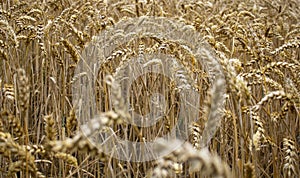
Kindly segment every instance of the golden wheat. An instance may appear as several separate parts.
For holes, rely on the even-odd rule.
[[[300,177],[299,164],[300,124],[299,119],[300,97],[299,63],[300,50],[300,15],[299,0],[282,1],[250,0],[223,1],[157,0],[85,0],[61,1],[57,0],[39,1],[29,0],[23,1],[8,0],[0,2],[0,177],[208,177]],[[115,159],[115,155],[121,153],[115,146],[122,144],[121,139],[137,143],[151,142],[162,136],[167,136],[174,128],[187,133],[186,143],[178,142],[163,142],[160,148],[162,152],[176,146],[182,145],[171,153],[152,161],[135,162],[130,159],[139,155],[133,155],[123,160]],[[150,116],[157,111],[163,111],[156,123],[150,126],[136,125],[135,112],[143,117]],[[116,144],[105,138],[102,144],[95,143],[94,136],[100,133],[100,137],[111,134]],[[92,87],[87,96],[76,93],[76,85],[84,91],[87,84]],[[196,101],[185,108],[180,105],[189,97]],[[76,69],[94,62],[94,66],[78,73]],[[181,98],[186,90],[195,92],[199,97],[189,96]],[[80,101],[89,95],[95,96],[94,101],[84,102]],[[142,158],[150,151],[146,148],[142,148]],[[125,89],[130,96],[124,99]],[[190,112],[195,106],[197,114]],[[158,67],[162,74],[156,74]],[[88,106],[95,101],[95,107]],[[184,110],[187,114],[179,115]]]

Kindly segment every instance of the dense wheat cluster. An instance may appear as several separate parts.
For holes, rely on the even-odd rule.
[[[244,177],[248,178],[263,177],[299,177],[300,119],[300,0],[198,0],[68,0],[23,1],[13,0],[3,0],[0,6],[0,177],[177,177]],[[159,151],[178,146],[176,150],[155,160],[136,162],[129,159],[119,159],[106,153],[107,144],[118,143],[118,138],[112,142],[95,144],[92,139],[94,133],[108,133],[133,142],[147,142],[163,136],[179,125],[187,125],[188,135],[187,140],[175,140],[171,143],[166,140],[160,140]],[[109,37],[102,48],[108,50],[107,54],[94,57],[99,64],[92,82],[96,108],[88,108],[99,116],[93,119],[90,114],[81,112],[85,105],[79,103],[72,87],[90,77],[86,72],[76,73],[76,69],[83,62],[90,63],[89,51],[86,47],[99,43],[102,39],[100,34],[134,18],[144,18],[141,23],[157,28],[157,34],[144,32],[138,24],[133,28],[139,33],[127,33],[127,28]],[[179,106],[181,93],[186,89],[191,90],[198,94],[197,118],[191,121],[192,111],[183,116],[179,114],[182,110]],[[124,76],[130,67],[138,74],[150,66],[162,66],[162,71],[169,71],[171,77],[156,73],[148,73],[135,78],[131,86],[127,86],[131,96],[125,100],[121,94],[127,80]],[[132,110],[141,115],[145,115],[151,111],[162,112],[163,116],[154,124],[148,127],[127,124],[132,120]],[[198,47],[191,33],[200,35],[202,42],[201,47],[210,47],[209,51],[201,50],[199,54],[189,49],[190,45]],[[186,44],[165,38],[163,29],[169,32],[169,36],[187,36]],[[223,79],[216,77],[216,71],[206,65],[207,61],[210,66],[221,66],[217,71],[222,71]],[[158,21],[147,21],[146,17],[171,19],[167,24]],[[169,55],[173,59],[146,58],[154,54]],[[128,66],[133,58],[138,62],[143,64],[141,68]],[[151,98],[150,93],[161,93]],[[213,57],[218,62],[208,61]],[[131,110],[126,107],[129,101]],[[113,50],[110,44],[115,44]],[[198,57],[205,63],[199,62]]]

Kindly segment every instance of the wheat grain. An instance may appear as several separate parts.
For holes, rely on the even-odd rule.
[[[50,141],[52,141],[56,140],[56,135],[57,133],[55,125],[55,121],[52,114],[51,115],[47,115],[44,117],[45,125],[46,138]]]
[[[227,165],[223,163],[217,155],[211,155],[207,149],[195,150],[191,144],[185,142],[181,147],[177,149],[170,155],[164,157],[157,162],[158,165],[154,168],[152,177],[169,177],[171,172],[170,173],[170,169],[177,167],[176,161],[183,162],[189,162],[189,172],[191,173],[196,171],[200,172],[202,176],[207,175],[205,176],[222,177],[230,177],[231,175],[230,171]],[[168,148],[167,143],[162,142],[162,147]]]
[[[283,141],[283,150],[285,153],[283,169],[284,173],[284,177],[297,177],[299,174],[299,165],[297,164],[298,156],[297,151],[295,146],[295,142],[293,140],[286,138],[284,138]]]
[[[67,116],[66,126],[68,135],[71,136],[72,134],[72,133],[76,132],[76,131],[78,127],[78,122],[76,117],[74,108],[72,109],[71,109],[68,118]]]

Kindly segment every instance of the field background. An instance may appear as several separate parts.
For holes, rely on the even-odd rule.
[[[15,0],[5,0],[0,3],[0,164],[0,177],[192,177],[274,177],[299,177],[299,166],[300,122],[299,118],[300,96],[300,0],[294,0],[222,0],[209,1],[145,0],[126,1],[68,0],[21,1]],[[155,16],[172,18],[188,25],[209,43],[222,67],[226,82],[226,99],[223,110],[218,110],[213,107],[219,101],[213,96],[220,91],[210,90],[212,80],[201,64],[194,60],[193,54],[183,48],[181,44],[142,36],[118,47],[102,64],[97,78],[104,79],[107,74],[113,74],[128,57],[154,52],[164,47],[166,53],[173,55],[183,67],[181,74],[187,81],[191,81],[200,95],[199,121],[190,124],[190,141],[176,152],[158,160],[138,163],[118,160],[106,155],[79,132],[78,108],[72,104],[72,84],[82,78],[84,74],[74,76],[75,69],[80,61],[82,51],[95,36],[125,19],[141,16]],[[178,95],[176,86],[172,80],[168,80],[159,75],[150,75],[139,78],[132,89],[131,101],[142,114],[149,112],[146,88],[151,87],[168,97],[167,103],[170,108],[164,119],[150,128],[131,127],[121,121],[128,116],[117,92],[108,92],[110,87],[117,91],[117,86],[101,82],[96,83],[97,108],[102,114],[100,130],[107,131],[109,127],[120,136],[134,141],[151,140],[169,131],[178,121]],[[208,146],[209,152],[201,146],[202,135],[205,127],[209,128],[206,123],[220,125]],[[146,87],[139,84],[146,77]],[[217,113],[221,113],[222,117],[212,118]],[[111,102],[116,103],[116,107],[112,107]],[[174,68],[174,73],[181,72]],[[180,122],[190,122],[184,119]]]

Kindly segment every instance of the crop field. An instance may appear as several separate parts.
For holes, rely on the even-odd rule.
[[[1,0],[0,5],[0,177],[24,178],[37,177],[69,178],[118,177],[126,178],[147,177],[163,178],[168,177],[268,178],[298,178],[300,174],[300,8],[300,0],[109,0]]]

